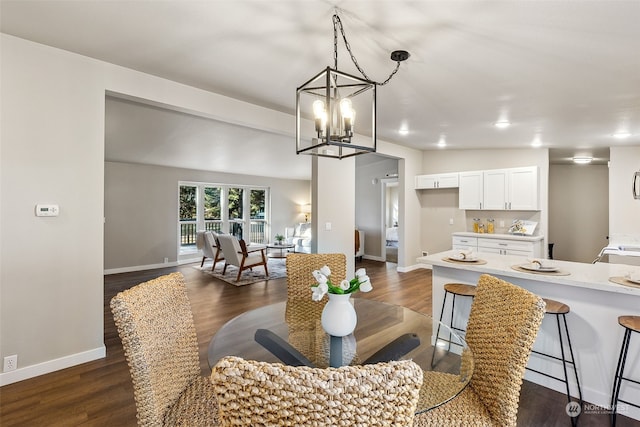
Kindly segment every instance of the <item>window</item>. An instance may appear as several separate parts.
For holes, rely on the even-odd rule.
[[[208,231],[221,232],[223,224],[222,219],[222,212],[221,199],[222,189],[219,187],[212,187],[204,186],[204,229]]]
[[[267,243],[269,221],[268,214],[268,207],[269,195],[268,188],[233,185],[193,183],[181,183],[179,185],[179,245],[181,253],[191,253],[196,251],[196,234],[198,230],[205,230],[229,233],[248,242]]]
[[[194,245],[196,244],[195,235],[196,237],[197,221],[197,186],[180,186],[179,199],[179,205],[180,247]]]

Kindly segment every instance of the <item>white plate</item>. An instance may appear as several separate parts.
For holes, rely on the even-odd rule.
[[[554,272],[558,271],[558,267],[546,267],[534,266],[530,264],[521,264],[520,267],[527,270],[531,271],[548,272]]]
[[[640,280],[634,280],[627,276],[625,276],[625,279],[630,282],[636,284],[640,284]]]
[[[450,261],[451,260],[463,262],[474,262],[478,260],[478,258],[476,257],[468,257],[464,258],[451,255],[453,256],[449,256]]]

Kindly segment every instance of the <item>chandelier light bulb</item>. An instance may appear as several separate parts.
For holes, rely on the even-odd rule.
[[[313,109],[314,117],[317,119],[321,118],[323,114],[326,116],[324,102],[321,100],[315,100],[312,105]]]
[[[353,132],[353,127],[355,120],[355,112],[352,107],[352,103],[351,99],[347,98],[343,98],[340,102],[340,112],[343,120],[344,130],[346,135],[351,136]]]

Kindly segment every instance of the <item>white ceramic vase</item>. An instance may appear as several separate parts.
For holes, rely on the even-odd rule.
[[[332,294],[327,294],[329,299],[323,310],[321,317],[321,323],[324,330],[330,335],[340,337],[350,335],[355,329],[357,322],[357,316],[351,300],[350,301],[351,294]]]

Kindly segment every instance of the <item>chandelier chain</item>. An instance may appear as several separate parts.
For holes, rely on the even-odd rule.
[[[381,83],[378,83],[371,80],[360,66],[356,58],[351,49],[350,45],[348,41],[340,18],[337,14],[333,14],[334,38],[334,67],[337,71],[338,57],[338,42],[337,31],[338,27],[339,27],[345,46],[350,56],[352,61],[358,70],[362,75],[365,79],[371,81],[380,86],[386,85],[398,71],[400,66],[400,61],[396,61],[396,67],[391,73],[386,80]]]

